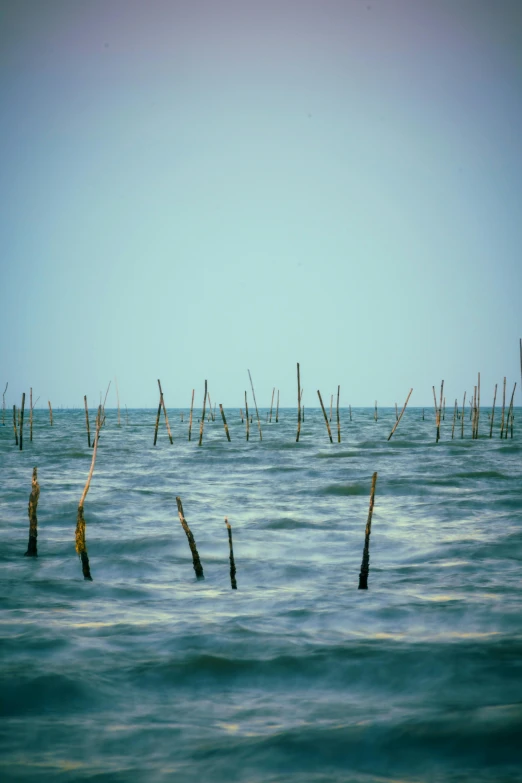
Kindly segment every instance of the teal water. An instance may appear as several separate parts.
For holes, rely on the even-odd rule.
[[[480,439],[471,441],[471,422],[451,441],[451,420],[443,421],[441,440],[436,444],[433,411],[407,410],[391,442],[386,440],[396,418],[393,409],[381,410],[376,423],[371,409],[342,410],[342,442],[330,444],[320,409],[308,410],[296,444],[296,410],[282,410],[277,424],[261,412],[263,442],[254,419],[248,443],[237,410],[226,410],[232,441],[227,443],[221,420],[205,423],[203,445],[198,447],[199,424],[194,423],[192,442],[187,441],[188,415],[168,410],[175,443],[171,445],[163,422],[154,448],[155,411],[131,410],[118,428],[115,411],[109,411],[85,508],[87,543],[93,582],[84,581],[75,549],[76,510],[91,463],[83,411],[55,411],[52,429],[46,412],[37,410],[32,443],[25,419],[23,452],[15,447],[12,426],[0,427],[0,781],[188,782],[297,783],[412,781],[522,781],[522,438],[518,426],[522,411],[517,408],[513,439],[500,440],[497,417],[492,440],[486,411],[481,413]],[[357,590],[373,471],[378,472],[370,547],[369,590]],[[38,510],[38,559],[26,558],[32,468],[36,465],[41,489]],[[196,580],[187,540],[178,518],[175,495],[180,496],[201,557],[205,580]],[[232,526],[238,590],[231,590],[226,515]]]

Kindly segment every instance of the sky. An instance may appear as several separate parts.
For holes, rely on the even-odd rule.
[[[443,378],[448,402],[472,392],[480,371],[483,402],[492,397],[495,383],[520,381],[519,341],[522,336],[522,2],[516,0],[25,0],[0,0],[0,237],[0,392],[8,381],[6,405],[18,404],[30,387],[41,405],[81,407],[85,393],[94,405],[112,380],[107,406],[115,406],[116,378],[122,407],[155,407],[160,377],[168,407],[189,406],[193,387],[200,398],[207,378],[212,400],[240,407],[252,373],[259,407],[269,406],[273,387],[279,388],[281,406],[297,405],[296,363],[300,363],[304,406],[318,405],[317,388],[327,400],[341,385],[341,405],[401,404],[413,386],[410,405],[430,405]]]

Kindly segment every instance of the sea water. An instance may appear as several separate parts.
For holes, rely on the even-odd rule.
[[[168,410],[174,441],[171,446],[163,418],[154,447],[155,410],[129,410],[118,425],[116,411],[108,411],[85,509],[87,545],[93,582],[84,581],[75,548],[76,512],[91,462],[83,410],[55,410],[52,428],[46,411],[36,411],[31,443],[26,414],[23,451],[15,446],[11,421],[0,427],[0,781],[194,782],[305,783],[392,781],[522,781],[522,439],[517,408],[513,438],[500,439],[498,408],[491,440],[487,412],[482,411],[478,439],[472,439],[468,414],[463,438],[446,413],[438,444],[433,411],[410,408],[390,441],[394,410],[353,409],[341,411],[341,444],[333,411],[331,444],[320,409],[307,409],[297,443],[297,411],[285,409],[267,423],[267,409],[260,411],[262,441],[254,414],[248,443],[238,409],[226,411],[232,441],[228,443],[218,411],[215,421],[205,421],[201,447],[197,416],[188,442],[188,411]],[[27,510],[33,466],[38,467],[38,558],[26,558],[29,524]],[[371,532],[368,590],[358,590],[372,475],[378,472]],[[204,580],[196,580],[188,542],[178,517],[176,495],[180,498],[204,568]],[[231,523],[238,589],[231,589],[226,516]]]

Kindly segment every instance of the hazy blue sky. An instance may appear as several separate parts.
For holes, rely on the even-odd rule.
[[[522,0],[215,0],[0,0],[0,55],[1,167],[0,384],[12,406],[31,385],[41,404],[81,405],[86,393],[95,405],[100,391],[117,375],[122,406],[155,406],[159,376],[169,406],[189,405],[193,386],[199,401],[205,377],[214,401],[239,407],[251,369],[259,405],[269,405],[273,385],[281,389],[281,405],[295,405],[296,362],[300,361],[305,405],[317,405],[317,387],[327,399],[341,383],[341,404],[402,403],[413,385],[412,406],[432,403],[431,388],[445,378],[448,401],[471,392],[481,371],[483,401],[490,401],[495,382],[520,380],[519,339],[522,335]]]

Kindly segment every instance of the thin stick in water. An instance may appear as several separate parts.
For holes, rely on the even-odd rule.
[[[368,589],[369,559],[369,544],[371,532],[371,526],[374,503],[375,491],[377,476],[377,472],[373,473],[372,481],[370,499],[368,516],[365,531],[365,539],[361,569],[359,577],[359,584],[358,589]]]
[[[261,425],[258,409],[255,394],[253,383],[251,375],[250,370],[248,370],[253,397],[256,413],[259,432],[260,440],[262,440],[262,436]]]
[[[246,440],[249,441],[250,423],[250,419],[249,415],[247,397],[247,393],[245,389],[245,405],[246,427]]]
[[[275,390],[275,386],[273,389],[271,400],[270,410],[269,417],[269,421],[271,424],[272,418],[272,414],[274,398]]]
[[[19,444],[18,433],[17,429],[16,416],[16,405],[13,405],[13,424],[15,440],[15,445],[18,446]]]
[[[230,443],[231,440],[227,423],[225,415],[222,404],[220,402],[219,406],[222,418],[227,439]]]
[[[163,409],[166,426],[169,438],[171,445],[173,444],[173,439],[170,427],[169,425],[168,416],[164,400],[164,396],[162,390],[161,384],[158,378],[158,383],[160,394],[160,402]]]
[[[87,397],[88,396],[84,395],[85,417],[86,415],[86,427],[87,431],[88,447],[91,448],[90,433],[89,417],[88,410]]]
[[[5,399],[5,394],[7,390],[8,386],[8,382],[6,382],[6,385],[3,394],[2,415],[2,423],[4,427],[5,425],[5,412],[6,408]]]
[[[464,426],[465,414],[465,410],[466,392],[464,392],[462,409],[461,424],[461,440],[464,436]]]
[[[100,430],[104,421],[103,407],[100,404],[96,419],[96,429],[94,439],[94,445],[89,474],[78,506],[75,539],[76,551],[81,561],[82,567],[82,572],[85,580],[92,581],[86,543],[85,530],[84,505],[85,499],[89,489],[95,465]]]
[[[301,400],[300,377],[300,366],[297,362],[297,372],[298,394],[298,421],[296,438],[296,442],[299,442],[301,423]]]
[[[234,558],[232,538],[232,530],[227,517],[225,517],[225,523],[227,527],[229,544],[230,575],[232,589],[237,589],[236,572],[235,562]]]
[[[454,439],[454,434],[456,419],[457,415],[458,405],[457,399],[455,399],[454,408],[454,412],[452,426],[452,431],[451,438]]]
[[[40,490],[40,489],[37,479],[37,467],[34,466],[32,476],[32,489],[30,494],[28,507],[29,523],[29,534],[28,547],[25,556],[37,557],[37,514],[36,514]]]
[[[191,433],[192,427],[193,415],[194,397],[195,391],[193,388],[192,393],[192,395],[190,411],[189,419],[188,440],[191,441]]]
[[[25,398],[25,391],[22,395],[22,400],[20,416],[20,429],[19,446],[20,450],[22,450],[23,442],[23,422],[24,418]]]
[[[53,426],[53,416],[51,403],[52,402],[48,401],[48,404],[50,416],[50,426]]]
[[[181,500],[180,496],[176,496],[179,518],[182,526],[186,534],[191,552],[192,554],[194,570],[198,579],[204,579],[204,574],[196,544],[194,537],[185,519]]]
[[[207,394],[207,380],[205,380],[204,385],[204,396],[200,426],[199,439],[198,446],[202,446],[203,434],[204,424],[206,404]]]
[[[413,388],[410,388],[410,390],[400,414],[396,421],[396,422],[389,436],[388,437],[388,441],[390,440],[398,426],[403,415],[413,390]]]
[[[497,391],[497,384],[495,384],[493,403],[492,408],[490,424],[490,433],[489,437],[492,438],[493,424],[494,420],[495,406]]]
[[[500,437],[502,440],[504,433],[505,410],[506,394],[506,377],[504,377],[503,382],[503,396],[502,411],[501,418]]]
[[[326,412],[324,406],[321,395],[319,390],[317,390],[317,392],[323,413],[327,430],[328,432],[329,438],[331,443],[333,443],[333,441],[330,426]]]

